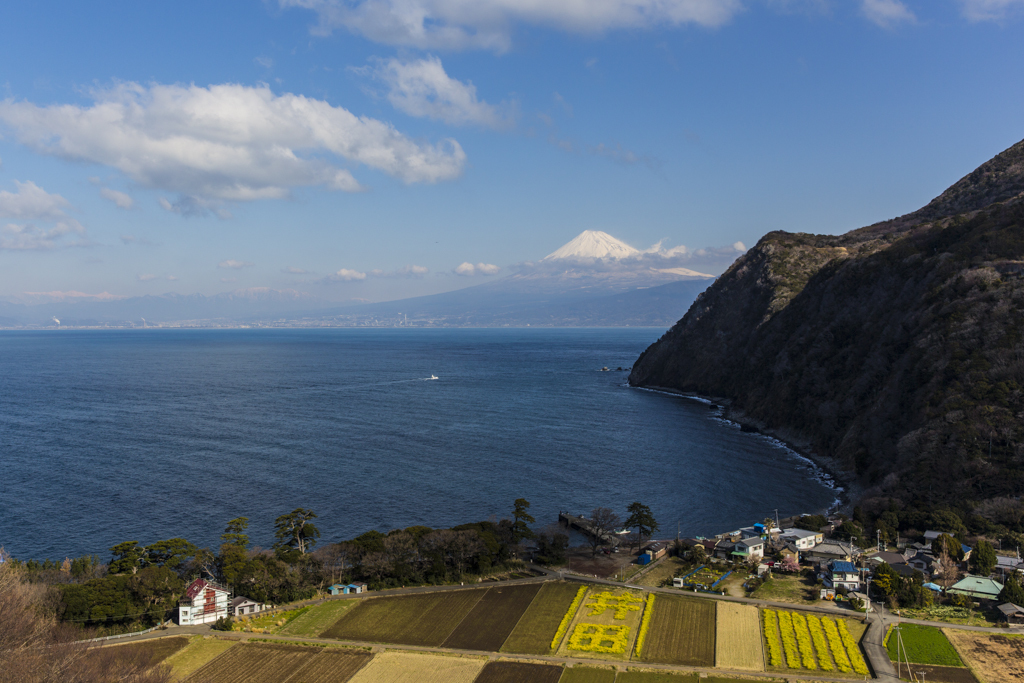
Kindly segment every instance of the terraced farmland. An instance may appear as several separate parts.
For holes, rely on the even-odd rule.
[[[293,673],[289,680],[304,683],[345,683],[363,667],[371,661],[373,655],[364,650],[331,647],[333,648],[318,648],[320,652],[309,659]]]
[[[229,650],[194,672],[188,680],[197,683],[213,682],[218,683],[278,683],[286,679],[310,660],[321,653],[321,648],[261,643],[243,643]]]
[[[487,591],[478,589],[463,590],[367,599],[348,612],[332,627],[323,633],[323,637],[345,640],[428,646],[439,646],[471,611]]]
[[[674,664],[690,666],[712,667],[715,663],[716,605],[713,601],[665,595],[659,595],[655,602],[652,620],[643,648],[642,659],[653,663]]]
[[[473,683],[484,666],[484,659],[412,653],[386,652],[377,655],[351,679],[351,683]]]
[[[562,619],[576,595],[579,585],[571,583],[556,583],[550,582],[544,584],[503,645],[500,650],[508,653],[545,655],[551,653],[551,643]]]
[[[442,645],[447,648],[488,651],[496,651],[500,649],[532,602],[540,590],[541,584],[528,584],[502,587],[495,587],[488,589],[483,597],[448,637]]]
[[[562,666],[531,663],[504,661],[488,662],[474,683],[559,683],[562,672]]]
[[[860,624],[853,625],[858,634],[856,638],[851,631],[849,620],[841,618],[821,617],[797,612],[766,610],[762,612],[765,643],[771,670],[799,669],[831,673],[868,675],[869,671],[858,644],[863,628]]]
[[[757,607],[727,602],[722,602],[717,605],[716,648],[715,665],[721,669],[763,671],[764,663],[759,615]]]

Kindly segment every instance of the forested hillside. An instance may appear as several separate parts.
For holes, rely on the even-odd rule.
[[[1024,146],[1022,141],[991,160],[915,213],[836,237],[778,232],[767,234],[694,303],[684,318],[640,356],[630,376],[631,385],[664,387],[724,398],[736,414],[801,443],[861,483],[860,501],[873,507],[954,508],[962,517],[1022,530],[1024,476]]]

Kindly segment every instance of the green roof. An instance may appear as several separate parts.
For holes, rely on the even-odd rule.
[[[988,578],[973,576],[967,576],[950,588],[947,592],[957,594],[967,595],[971,597],[978,597],[982,598],[995,599],[1003,589],[1003,585],[996,581]]]

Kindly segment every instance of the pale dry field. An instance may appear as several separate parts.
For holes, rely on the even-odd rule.
[[[349,683],[472,683],[484,667],[486,660],[482,659],[411,653],[387,652],[377,655],[351,679]]]
[[[982,683],[1001,683],[1013,681],[1024,681],[1024,636],[991,635],[982,633],[952,629],[941,629]]]
[[[720,602],[717,606],[716,641],[716,667],[734,670],[764,671],[764,666],[759,611],[757,607],[726,602]]]

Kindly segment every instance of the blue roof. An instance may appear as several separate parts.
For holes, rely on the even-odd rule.
[[[927,588],[933,591],[940,592],[942,589],[938,584],[928,582],[930,583],[923,583],[923,587]]]
[[[968,553],[972,551],[972,548],[962,544],[962,551],[964,554]]]
[[[853,573],[857,571],[853,564],[851,562],[839,561],[833,561],[831,564],[831,568],[833,572],[838,572]]]

